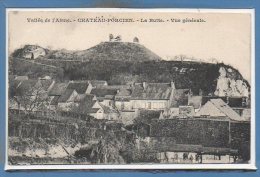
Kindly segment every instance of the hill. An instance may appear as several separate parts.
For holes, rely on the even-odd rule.
[[[130,42],[101,42],[101,43],[88,49],[79,51],[74,51],[62,49],[63,50],[48,50],[44,48],[40,47],[36,45],[27,45],[22,48],[15,51],[12,57],[18,57],[32,59],[37,59],[42,58],[49,59],[72,60],[83,60],[87,61],[92,60],[113,60],[136,61],[148,61],[153,60],[157,61],[162,59],[160,57],[144,46],[138,43]],[[42,52],[43,53],[39,53],[39,51]],[[31,56],[34,55],[34,57]]]
[[[250,92],[250,85],[234,67],[219,63],[208,63],[192,61],[167,61],[163,60],[151,51],[138,43],[116,42],[103,42],[89,49],[81,51],[70,51],[64,50],[54,51],[46,50],[46,56],[41,56],[32,62],[25,62],[26,59],[16,57],[10,58],[9,73],[15,75],[27,75],[32,78],[42,77],[48,75],[53,77],[58,80],[106,80],[110,84],[128,84],[134,82],[169,82],[174,81],[177,88],[184,88],[192,89],[196,94],[201,89],[205,95],[219,95],[242,96]],[[22,56],[18,51],[12,56]],[[49,67],[54,65],[56,69]],[[23,53],[24,49],[20,51]]]

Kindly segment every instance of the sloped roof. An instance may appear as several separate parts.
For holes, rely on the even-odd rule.
[[[104,111],[104,113],[115,113],[117,112],[113,109],[109,108],[109,107],[104,105],[101,103],[99,103],[99,104]]]
[[[107,85],[107,81],[99,80],[91,80],[90,82],[93,87],[95,87]]]
[[[89,85],[89,83],[87,82],[70,82],[67,88],[68,89],[73,89],[77,91],[77,93],[82,94],[84,94],[86,91]]]
[[[169,99],[172,91],[172,88],[170,84],[168,83],[146,83],[145,89],[142,84],[135,84],[133,87],[131,98],[131,99],[140,100],[164,100]]]
[[[58,96],[62,95],[65,91],[67,87],[68,83],[55,83],[51,89],[50,90],[48,94],[48,95],[53,96]]]
[[[131,92],[132,93],[131,89],[127,89],[124,88],[120,89],[118,93],[115,95],[119,97],[122,96],[131,96]]]
[[[61,96],[54,96],[50,103],[50,105],[58,105],[58,101],[60,97]]]
[[[79,102],[85,98],[86,96],[86,94],[78,94],[78,95],[75,100],[75,102]]]
[[[96,88],[92,89],[90,94],[96,95],[96,97],[105,97],[107,95],[111,95],[115,96],[117,93],[117,89],[112,89],[104,87],[100,88]]]
[[[32,95],[33,93],[33,91],[38,81],[36,80],[25,80],[18,86],[17,91],[17,96],[20,95]]]
[[[132,87],[129,85],[103,85],[98,87],[99,88],[114,89],[120,90],[121,89],[129,89]]]
[[[88,94],[80,101],[80,103],[78,108],[80,113],[94,113],[98,111],[100,109],[96,108],[92,108],[96,101],[92,100],[94,99],[94,95]]]
[[[211,99],[210,102],[214,104],[215,108],[216,107],[222,112],[226,115],[232,120],[239,121],[243,121],[243,118],[240,116],[229,106],[221,99]]]
[[[58,101],[59,103],[66,102],[70,97],[74,91],[73,89],[66,89],[65,91],[60,97]]]
[[[46,92],[54,81],[50,79],[48,80],[40,80],[40,83],[42,87]]]
[[[21,95],[17,92],[19,91],[18,88],[19,84],[20,85],[22,81],[11,79],[9,78],[8,92],[9,91],[8,93],[10,97]]]

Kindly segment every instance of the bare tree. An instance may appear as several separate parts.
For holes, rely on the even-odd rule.
[[[18,88],[17,91],[16,96],[13,97],[15,101],[16,101],[18,105],[18,109],[19,109],[23,110],[25,114],[30,114],[35,111],[42,110],[40,111],[47,110],[50,102],[50,99],[47,94],[47,92],[42,86],[42,85],[37,83],[37,84],[34,85],[30,87],[22,88]]]

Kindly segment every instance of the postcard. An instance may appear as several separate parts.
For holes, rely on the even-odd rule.
[[[7,9],[7,78],[6,119],[7,135],[6,170],[21,169],[255,169],[255,102],[254,11],[249,9],[98,9],[59,9],[53,8],[43,9]]]

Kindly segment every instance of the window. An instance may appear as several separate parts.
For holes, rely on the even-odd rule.
[[[147,105],[147,109],[151,109],[151,102],[148,102]]]

